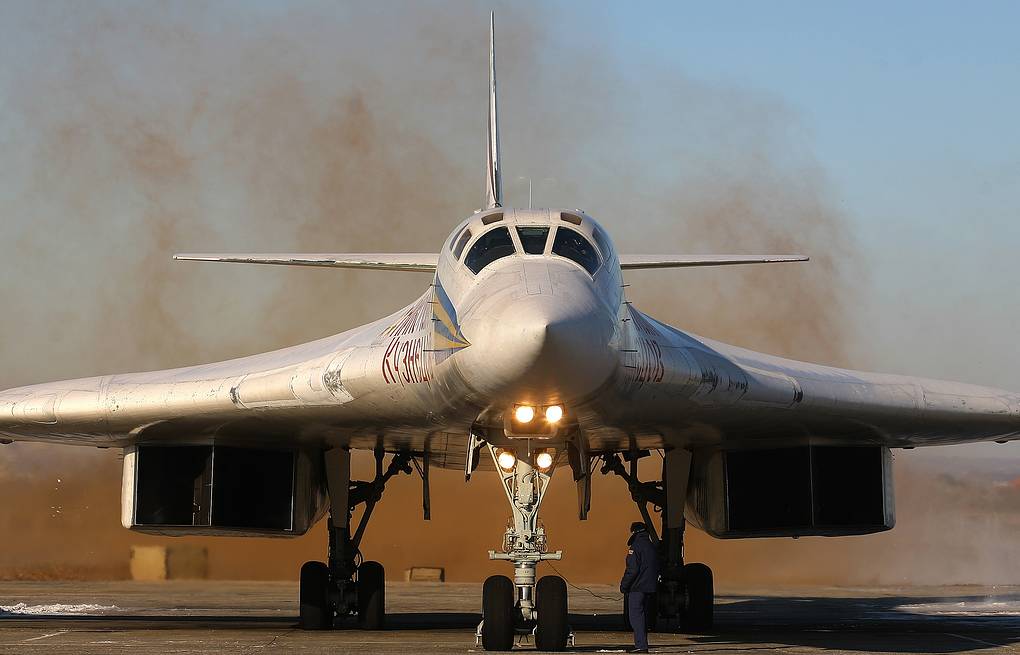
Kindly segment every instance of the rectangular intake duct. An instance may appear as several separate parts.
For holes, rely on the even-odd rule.
[[[876,446],[799,446],[783,448],[708,452],[696,454],[687,513],[692,521],[714,536],[724,538],[821,535],[826,536],[864,534],[891,529],[895,521],[890,449]]]
[[[206,445],[139,445],[126,450],[122,510],[125,527],[144,532],[163,534],[274,534],[284,536],[302,534],[321,511],[322,497],[320,465],[299,451]]]

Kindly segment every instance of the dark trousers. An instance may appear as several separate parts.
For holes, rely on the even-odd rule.
[[[646,612],[652,608],[649,607],[651,595],[640,592],[628,592],[628,602],[629,618],[634,634],[634,639],[635,647],[641,649],[648,649]]]

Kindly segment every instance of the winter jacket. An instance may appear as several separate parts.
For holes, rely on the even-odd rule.
[[[659,564],[657,550],[650,537],[646,531],[638,531],[633,534],[629,542],[629,549],[626,561],[626,569],[620,584],[621,593],[635,592],[646,593],[655,593],[659,574]]]

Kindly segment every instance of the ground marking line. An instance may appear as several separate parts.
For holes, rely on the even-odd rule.
[[[969,641],[989,646],[999,647],[1003,644],[997,644],[960,634],[954,633],[943,633],[947,635]]]
[[[22,643],[30,642],[45,639],[51,637],[60,635],[69,632],[68,630],[64,630],[57,632],[43,635],[23,640]]]

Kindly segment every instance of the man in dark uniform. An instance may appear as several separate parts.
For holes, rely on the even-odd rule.
[[[634,633],[635,648],[629,652],[636,653],[648,653],[647,628],[646,614],[657,610],[650,603],[656,590],[659,573],[659,564],[657,550],[643,522],[634,522],[631,526],[631,534],[628,544],[629,549],[626,559],[626,569],[620,585],[621,592],[627,595],[629,619]]]

